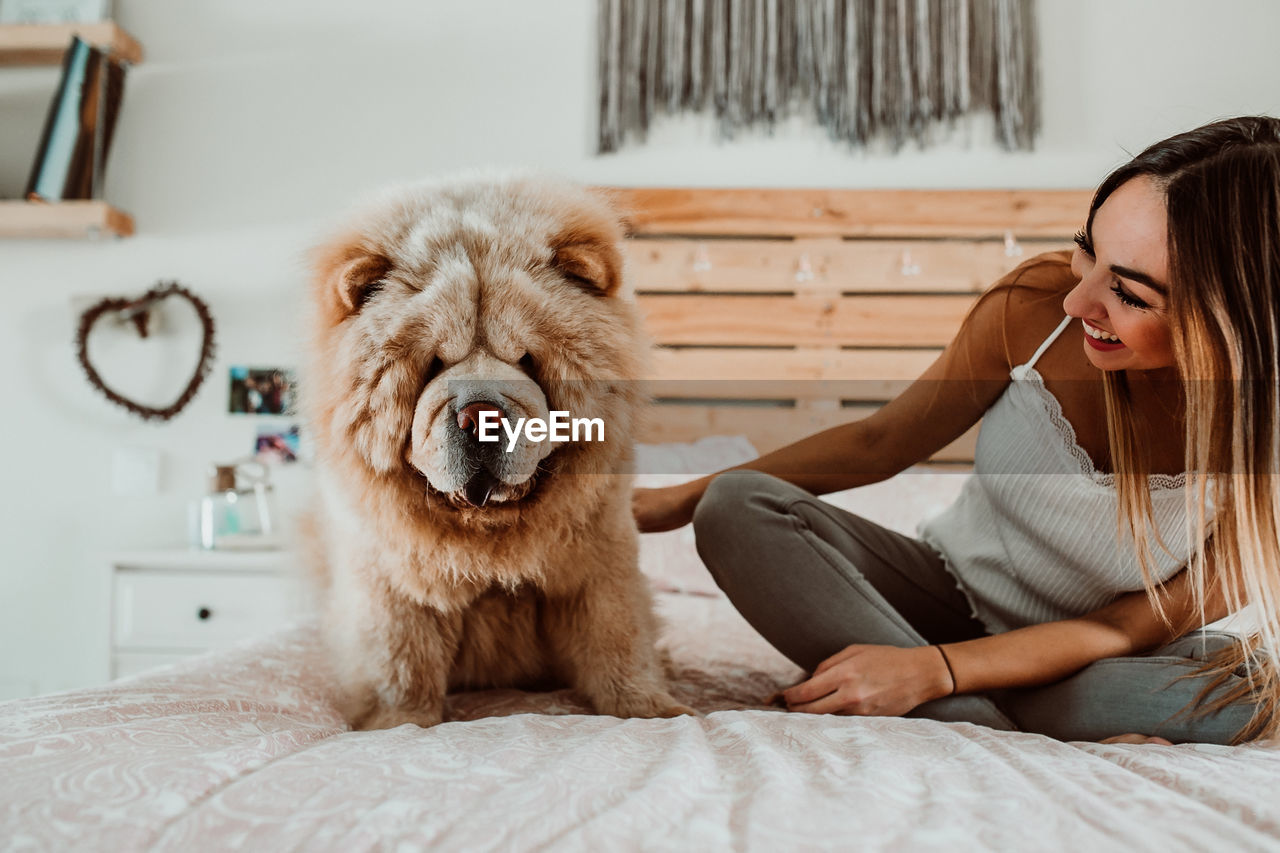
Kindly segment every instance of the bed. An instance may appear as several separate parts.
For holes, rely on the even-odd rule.
[[[445,724],[352,733],[336,713],[317,623],[307,618],[234,647],[99,687],[0,703],[0,848],[15,850],[713,849],[1004,850],[1280,850],[1280,744],[1166,747],[1057,742],[1046,737],[916,719],[830,717],[786,713],[766,704],[771,693],[803,675],[739,618],[701,567],[687,529],[643,537],[642,562],[666,625],[662,641],[672,657],[674,694],[702,715],[661,720],[623,720],[592,715],[571,692],[478,691],[450,696]],[[632,283],[655,338],[657,405],[639,454],[643,485],[658,485],[717,469],[881,402],[941,345],[982,286],[1039,246],[1060,246],[1083,209],[1084,194],[644,190],[618,193],[632,214]],[[905,532],[953,499],[966,475],[971,444],[962,439],[932,461],[881,484],[832,496],[830,501]]]
[[[11,850],[481,850],[538,849],[1179,850],[1272,850],[1280,848],[1280,804],[1275,796],[1280,750],[1258,747],[1097,745],[925,720],[797,716],[764,707],[763,697],[800,674],[752,633],[722,598],[665,592],[658,597],[677,671],[675,694],[706,715],[654,721],[590,716],[572,695],[488,691],[451,697],[448,722],[428,730],[407,726],[381,732],[349,732],[333,709],[314,624],[303,623],[232,649],[97,688],[0,705],[0,845]]]

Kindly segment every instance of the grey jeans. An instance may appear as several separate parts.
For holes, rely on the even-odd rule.
[[[720,587],[747,621],[777,649],[807,671],[850,644],[880,644],[904,647],[961,641],[988,635],[982,624],[971,616],[968,601],[931,547],[844,511],[785,481],[753,471],[732,471],[715,477],[697,506],[693,520],[699,554]],[[997,729],[1036,732],[1064,740],[1095,740],[1130,732],[1161,736],[1174,742],[1228,743],[1251,719],[1255,706],[1241,701],[1206,717],[1187,713],[1208,678],[1193,675],[1200,659],[1234,641],[1231,635],[1200,630],[1144,655],[1102,659],[1061,681],[1040,687],[947,697],[922,704],[906,716],[975,723]]]

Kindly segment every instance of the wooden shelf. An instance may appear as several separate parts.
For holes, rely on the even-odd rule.
[[[134,234],[134,225],[132,217],[102,201],[67,201],[52,203],[16,201],[0,201],[0,237],[15,238],[65,238],[78,239],[107,236],[125,237]]]
[[[79,239],[103,236],[131,236],[135,225],[130,216],[102,201],[74,201],[47,203],[11,200],[0,202],[0,237],[19,238],[64,238]],[[142,61],[142,48],[134,38],[112,21],[87,23],[47,24],[0,24],[0,67],[61,65],[73,34],[129,63]]]
[[[142,60],[143,52],[139,42],[112,21],[91,23],[51,24],[12,24],[0,25],[0,66],[61,65],[64,54],[73,34],[96,46],[105,48],[124,61],[136,64]]]

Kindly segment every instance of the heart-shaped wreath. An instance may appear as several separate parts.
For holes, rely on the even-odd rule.
[[[164,421],[172,418],[184,409],[193,398],[211,367],[214,355],[214,322],[208,306],[190,291],[175,282],[161,282],[137,299],[105,298],[81,313],[76,342],[78,360],[92,385],[112,402],[147,420],[154,419]],[[194,308],[202,326],[203,334],[200,358],[193,375],[178,398],[167,407],[157,408],[140,404],[120,394],[109,387],[88,358],[88,338],[96,322],[104,316],[112,315],[133,322],[141,338],[148,337],[148,324],[151,308],[170,295],[186,299]]]

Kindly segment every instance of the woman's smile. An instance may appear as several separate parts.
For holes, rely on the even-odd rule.
[[[1094,326],[1082,319],[1082,324],[1085,334],[1086,343],[1099,351],[1113,351],[1125,348],[1124,343],[1116,336]]]

